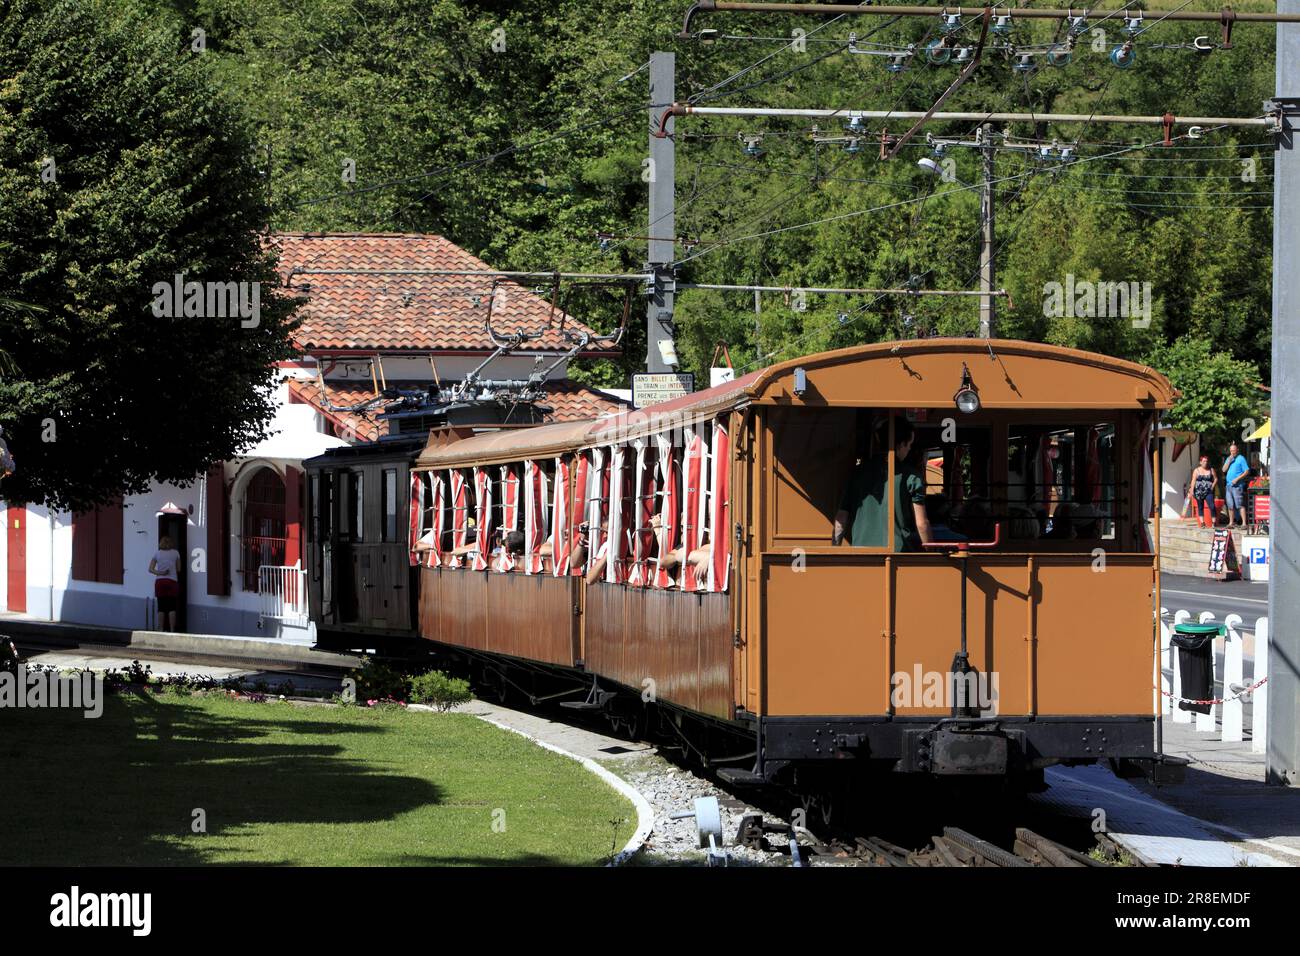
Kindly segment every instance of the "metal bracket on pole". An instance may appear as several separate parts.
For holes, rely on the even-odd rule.
[[[1300,97],[1275,97],[1264,101],[1263,106],[1264,113],[1274,122],[1267,130],[1277,136],[1277,144],[1280,148],[1289,149],[1293,148],[1294,130],[1292,120],[1300,116]]]

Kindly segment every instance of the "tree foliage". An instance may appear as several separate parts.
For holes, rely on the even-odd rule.
[[[927,65],[920,55],[901,74],[886,71],[883,58],[847,52],[847,39],[920,49],[937,34],[937,17],[840,19],[719,14],[699,23],[721,30],[720,42],[703,44],[676,38],[686,1],[592,4],[586,0],[303,0],[287,5],[250,0],[95,0],[113,5],[130,28],[101,29],[76,53],[69,41],[86,18],[7,19],[7,116],[15,113],[15,65],[34,58],[54,81],[35,96],[51,126],[3,138],[5,181],[19,201],[1,214],[10,237],[33,211],[56,212],[30,176],[44,137],[65,132],[64,115],[110,140],[97,154],[111,183],[126,176],[106,158],[127,156],[152,171],[129,180],[139,204],[101,212],[95,204],[68,206],[73,238],[101,247],[127,240],[114,274],[136,278],[167,261],[196,269],[252,260],[228,237],[257,223],[265,195],[275,229],[439,233],[500,268],[640,273],[647,234],[645,181],[649,95],[645,65],[652,49],[677,52],[677,98],[702,104],[926,110],[951,83],[956,67]],[[1079,139],[1077,163],[1039,162],[1030,151],[1005,150],[997,156],[997,283],[1011,294],[999,302],[999,333],[1139,359],[1181,360],[1184,350],[1164,348],[1187,337],[1269,374],[1272,150],[1262,131],[1214,129],[1164,148],[1160,127],[1025,122],[1006,128],[1013,139],[1041,143]],[[980,156],[974,149],[953,149],[955,180],[939,181],[915,165],[930,150],[922,134],[889,163],[878,159],[879,123],[850,151],[839,121],[765,120],[689,117],[676,120],[678,224],[680,277],[687,282],[971,290],[978,275]],[[1239,22],[1232,47],[1207,56],[1154,45],[1190,40],[1196,27],[1153,18],[1131,71],[1111,68],[1104,48],[1123,39],[1118,18],[1092,24],[1108,33],[1100,53],[1085,34],[1070,65],[1016,74],[1003,54],[990,52],[945,110],[1253,116],[1273,89],[1273,29]],[[882,339],[976,331],[977,299],[892,293],[826,296],[689,291],[678,295],[679,355],[702,379],[719,340],[742,370],[794,354]],[[1068,278],[1151,284],[1151,321],[1059,315],[1044,309],[1045,287]],[[233,208],[204,234],[175,228],[200,186],[186,179],[201,155],[239,177],[238,185],[205,201]],[[566,307],[603,331],[617,326],[627,302],[621,292],[569,284],[560,293]],[[580,366],[575,376],[620,387],[644,357],[643,301],[636,289],[624,361]],[[22,242],[2,274],[28,282],[74,275],[87,250],[59,253],[42,269]],[[59,370],[89,367],[88,353],[76,363],[30,372],[26,386],[52,401],[73,379]],[[1020,21],[1014,39],[1022,45],[1063,39],[1059,22]],[[0,287],[18,299],[57,306],[42,329],[68,322],[60,297]],[[176,367],[210,352],[163,336]],[[113,74],[128,55],[160,66],[136,77]],[[208,38],[205,57],[177,57],[196,28]],[[973,124],[931,125],[929,134],[970,139]],[[204,425],[204,453],[214,453],[230,433]],[[738,136],[761,134],[761,156],[747,155]],[[152,83],[165,95],[151,111],[138,97]],[[34,44],[43,37],[67,54],[42,58]],[[261,177],[255,198],[247,163],[254,154]],[[959,38],[973,43],[978,18],[968,17]],[[37,218],[41,236],[65,220]],[[248,387],[236,373],[223,395]],[[785,41],[796,28],[807,33],[806,44]],[[1172,9],[1177,0],[1152,0],[1151,9]],[[131,371],[151,365],[140,353]]]
[[[287,229],[438,231],[499,267],[639,272],[645,243],[628,238],[599,249],[596,232],[645,236],[646,60],[654,48],[677,52],[677,99],[709,104],[924,109],[949,85],[956,68],[927,66],[919,56],[903,73],[888,73],[881,59],[845,52],[848,31],[857,30],[860,44],[922,45],[936,34],[936,23],[916,18],[847,20],[719,14],[707,22],[731,39],[705,45],[676,38],[684,3],[523,0],[511,4],[442,0],[307,0],[290,8],[244,0],[150,0],[155,12],[207,28],[222,73],[253,117],[270,166],[275,226]],[[1007,150],[998,157],[998,283],[1012,294],[1000,303],[1000,333],[1136,358],[1187,333],[1210,339],[1266,370],[1269,356],[1270,149],[1262,133],[1216,130],[1164,149],[1160,127],[1023,123],[1008,130],[1020,140],[1080,139],[1079,162],[1066,166]],[[978,153],[955,149],[957,182],[937,182],[914,165],[928,149],[921,135],[892,162],[880,162],[874,139],[850,153],[839,143],[816,143],[805,120],[678,119],[678,235],[701,243],[680,249],[682,278],[701,282],[872,287],[974,288],[978,265]],[[1272,29],[1238,25],[1233,48],[1206,57],[1153,44],[1190,40],[1189,27],[1164,22],[1140,38],[1138,66],[1116,71],[1085,34],[1070,65],[1018,75],[1002,55],[990,54],[944,109],[1254,116],[1273,85]],[[917,334],[971,334],[978,324],[976,299],[890,295],[785,297],[699,291],[679,295],[679,354],[700,374],[722,339],[742,366],[821,348]],[[1151,282],[1152,324],[1043,315],[1043,288],[1070,275],[1092,281]],[[572,305],[593,324],[610,329],[619,319],[622,297],[572,289]],[[605,367],[596,377],[620,386],[644,356],[638,320],[622,367]],[[1062,40],[1059,23],[1027,20],[1015,25],[1020,43]],[[761,158],[746,156],[737,136],[763,133]],[[972,126],[927,126],[933,134],[969,138]],[[822,122],[817,140],[844,134],[841,122]],[[356,183],[341,181],[343,160],[355,160]],[[1111,18],[1104,47],[1125,39]],[[781,42],[797,27],[808,34],[802,45]],[[962,38],[972,43],[979,26],[969,16]]]
[[[1259,388],[1258,371],[1252,363],[1237,359],[1218,349],[1207,339],[1189,334],[1152,350],[1146,359],[1152,366],[1165,373],[1182,395],[1176,406],[1169,415],[1169,423],[1176,428],[1198,431],[1207,447],[1226,447],[1228,442],[1240,438],[1248,421],[1257,421],[1264,396]]]
[[[188,49],[189,34],[99,1],[50,3],[20,0],[0,11],[0,300],[12,302],[0,324],[0,350],[12,358],[12,369],[0,378],[0,416],[19,468],[5,483],[5,497],[77,508],[147,486],[153,480],[186,482],[260,433],[274,411],[265,390],[271,361],[288,356],[288,305],[274,295],[275,271],[258,235],[267,217],[265,189],[252,163],[253,143],[239,110],[211,78],[207,63]],[[189,280],[262,283],[259,323],[246,329],[237,318],[155,318],[153,286],[180,273]]]

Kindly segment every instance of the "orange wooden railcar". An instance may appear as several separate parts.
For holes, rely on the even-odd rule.
[[[411,537],[437,543],[419,554],[419,635],[441,646],[570,678],[591,691],[582,706],[648,714],[708,759],[733,763],[732,778],[779,780],[793,771],[874,766],[921,773],[1025,774],[1065,761],[1158,760],[1153,592],[1158,586],[1158,535],[1150,525],[1155,484],[1152,425],[1177,396],[1167,380],[1149,368],[1095,354],[1013,340],[929,339],[851,348],[792,360],[670,403],[597,421],[431,441],[413,468],[431,503],[435,487],[503,487],[514,476],[546,487],[511,527],[533,540],[511,570],[481,569],[451,553],[454,540],[481,540],[486,561],[504,512],[448,501],[423,509]],[[909,425],[940,547],[898,552],[892,540],[835,546],[831,529],[849,477],[864,458],[879,454],[888,474],[886,506],[892,513],[898,472],[894,440]],[[582,565],[557,568],[584,527],[589,541]],[[961,411],[954,400],[963,387],[979,396],[976,410]],[[608,537],[601,580],[584,579]]]

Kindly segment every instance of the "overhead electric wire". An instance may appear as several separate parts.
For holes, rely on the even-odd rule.
[[[778,50],[771,53],[719,82],[688,98],[688,102],[698,102],[706,98],[711,98],[709,95],[742,78],[763,64],[781,54],[782,50]],[[814,36],[845,17],[841,15],[827,21],[804,35],[803,39]]]
[[[764,218],[810,191],[808,186],[789,191],[774,204],[767,207],[761,212],[741,221],[742,223]],[[890,112],[894,111],[899,103],[915,85],[917,74],[913,74],[907,85],[894,99],[894,105],[890,108]],[[674,261],[672,265],[676,268],[685,263],[699,257],[703,253],[696,253],[684,258]],[[832,175],[854,157],[850,155],[833,166],[830,171]],[[705,250],[707,252],[729,242],[724,239]],[[871,95],[879,92],[890,78],[886,76],[885,81],[877,86]],[[933,28],[922,37],[922,44],[929,37]],[[812,184],[813,189],[820,187],[821,182]]]
[[[994,251],[993,258],[995,262],[1007,244],[1027,219],[1028,214],[1041,199],[1051,191],[1050,187],[1041,192],[1025,209],[1021,210],[1009,235],[1004,235]],[[882,294],[865,303],[852,313],[846,313],[849,317],[841,323],[841,327],[854,323],[870,308],[883,298]],[[1030,169],[1028,173],[1022,174],[1021,184],[1010,202],[1014,203],[1022,193],[1033,176],[1048,172],[1039,167]],[[815,333],[823,330],[813,330],[795,338],[792,342],[786,343],[786,348],[804,342]],[[761,356],[753,362],[741,368],[738,372],[743,372],[760,361],[768,360],[775,356],[777,352],[770,352]],[[1101,103],[1110,84],[1110,77],[1103,85],[1094,108],[1094,116]],[[982,263],[975,268],[964,285],[968,285],[978,275],[982,268]],[[1105,155],[1089,157],[1085,161],[1092,161],[1109,157]],[[933,267],[921,275],[927,275],[933,271]],[[923,207],[924,199],[929,197],[919,197]],[[1149,148],[1151,144],[1146,144],[1143,148]],[[993,180],[994,184],[1001,180]],[[917,200],[907,200],[911,202]]]

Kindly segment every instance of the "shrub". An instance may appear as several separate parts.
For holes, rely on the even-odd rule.
[[[405,700],[409,693],[409,678],[399,670],[383,662],[364,657],[360,667],[349,672],[348,676],[356,681],[355,698],[358,702],[373,699],[386,699]]]
[[[440,711],[446,711],[459,704],[465,703],[472,699],[468,682],[462,679],[450,677],[445,673],[435,670],[414,677],[411,681],[411,698],[414,702],[433,706]]]

